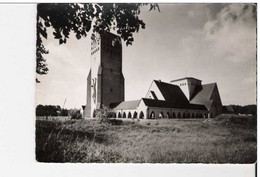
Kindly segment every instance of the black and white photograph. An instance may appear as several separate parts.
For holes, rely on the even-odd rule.
[[[254,164],[257,160],[257,24],[257,4],[251,3],[60,3],[39,3],[37,6],[35,40],[36,66],[35,83],[35,161],[42,163],[96,163],[209,164]]]

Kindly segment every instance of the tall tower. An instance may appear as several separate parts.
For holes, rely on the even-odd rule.
[[[85,117],[95,117],[95,110],[100,108],[103,105],[109,107],[111,103],[116,103],[124,101],[124,77],[122,71],[122,51],[121,38],[118,36],[111,33],[106,32],[100,35],[96,33],[91,36],[91,65],[87,80],[87,104],[84,111],[85,113]]]

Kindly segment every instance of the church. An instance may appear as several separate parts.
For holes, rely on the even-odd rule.
[[[173,80],[169,82],[164,82],[160,80],[153,80],[145,96],[137,100],[125,101],[124,85],[125,81],[122,70],[122,46],[120,37],[112,33],[104,32],[106,33],[92,35],[91,40],[91,65],[87,80],[87,95],[86,106],[83,106],[83,118],[93,118],[96,114],[96,110],[104,106],[108,107],[114,110],[116,118],[132,118],[147,119],[170,118],[212,118],[222,113],[222,104],[218,88],[216,83],[202,84],[202,81],[196,78],[191,77],[187,77]]]

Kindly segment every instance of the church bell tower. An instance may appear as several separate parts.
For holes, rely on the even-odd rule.
[[[90,70],[87,79],[87,104],[84,111],[84,117],[95,117],[95,111],[102,106],[109,107],[111,103],[118,103],[124,101],[124,77],[122,71],[122,49],[121,38],[114,34],[107,32],[102,33],[104,34],[92,34],[91,39],[91,55]]]

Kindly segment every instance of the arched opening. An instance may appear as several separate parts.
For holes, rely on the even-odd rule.
[[[182,118],[186,118],[186,116],[184,112]]]
[[[174,111],[172,117],[172,118],[176,118],[176,115]]]
[[[126,118],[126,114],[127,113],[123,112],[123,118]]]
[[[139,115],[139,118],[142,119],[144,118],[144,113],[141,111]]]
[[[180,112],[177,114],[177,118],[181,118],[181,113]]]
[[[162,111],[159,115],[159,118],[164,118],[164,115]]]
[[[201,112],[199,115],[199,118],[203,118],[203,114]]]
[[[131,112],[128,113],[128,118],[132,118]]]
[[[190,118],[190,113],[188,113],[187,116],[187,118]]]
[[[120,111],[118,114],[118,118],[122,118]]]
[[[96,117],[96,109],[94,109],[93,114],[93,118]]]
[[[190,118],[195,118],[195,114],[193,113],[192,112],[192,117]]]
[[[167,112],[166,117],[167,118],[169,119],[170,118],[170,114],[171,113]]]
[[[137,112],[135,112],[134,111],[133,118],[137,118]]]
[[[155,113],[152,111],[149,118],[151,119],[155,119]]]
[[[116,113],[112,112],[111,115],[112,118],[116,118]]]
[[[197,112],[196,114],[196,118],[199,118],[199,114]]]
[[[213,118],[213,113],[211,111],[210,116],[210,118]]]
[[[208,116],[209,115],[205,114],[205,118],[208,118]]]

